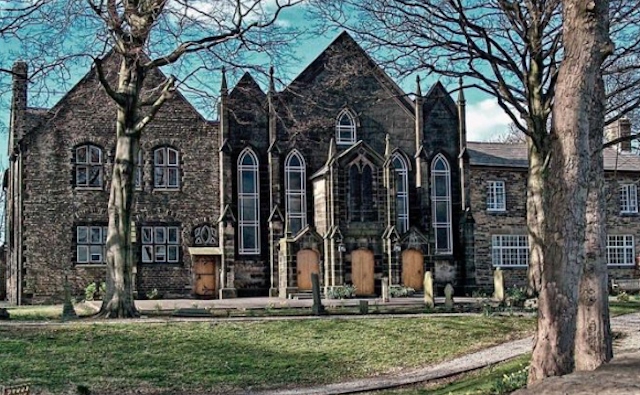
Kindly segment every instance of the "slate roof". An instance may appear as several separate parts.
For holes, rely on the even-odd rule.
[[[500,167],[506,167],[526,169],[528,165],[527,160],[527,148],[525,143],[517,144],[496,143],[478,142],[468,142],[467,149],[470,161],[470,165],[475,166]],[[627,152],[619,152],[613,148],[604,149],[604,164],[605,170],[629,171],[640,172],[640,156]]]

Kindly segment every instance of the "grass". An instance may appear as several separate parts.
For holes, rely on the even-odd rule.
[[[531,355],[527,354],[496,365],[481,369],[477,371],[463,375],[462,378],[449,383],[443,384],[429,385],[418,387],[376,392],[375,395],[477,395],[500,394],[498,382],[502,380],[505,375],[510,375],[520,371],[529,365]]]
[[[531,318],[466,316],[462,317],[397,318],[357,320],[305,320],[233,323],[91,324],[72,324],[54,327],[22,328],[0,327],[0,383],[9,383],[18,379],[28,380],[35,386],[55,393],[79,385],[110,391],[116,393],[141,387],[178,393],[228,392],[237,389],[294,387],[339,381],[344,379],[369,376],[431,364],[532,333],[535,321]]]
[[[37,306],[32,306],[7,307],[11,320],[24,321],[42,321],[61,320],[63,305],[53,305]],[[83,304],[79,304],[74,307],[79,317],[89,316],[95,313],[93,309]]]
[[[609,302],[610,316],[617,316],[626,314],[633,313],[640,311],[640,299],[633,299],[628,301],[616,301],[610,300]]]

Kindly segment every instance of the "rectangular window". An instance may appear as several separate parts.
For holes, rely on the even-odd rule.
[[[180,245],[180,230],[179,226],[141,226],[141,259],[143,263],[178,263],[180,259],[179,249]]]
[[[636,184],[624,184],[620,186],[620,213],[638,213],[637,194],[637,188]]]
[[[492,264],[496,267],[527,267],[529,263],[529,252],[528,239],[526,235],[492,235]]]
[[[505,211],[506,209],[505,185],[504,181],[489,181],[487,187],[487,211]]]
[[[633,235],[607,235],[607,243],[606,252],[608,265],[634,265],[635,248]]]
[[[100,225],[86,225],[81,226],[76,226],[76,264],[102,264],[106,263],[106,249],[105,249],[107,233],[107,227]]]

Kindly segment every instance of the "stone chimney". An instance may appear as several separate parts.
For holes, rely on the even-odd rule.
[[[22,61],[16,61],[12,68],[13,77],[12,88],[11,116],[10,121],[10,139],[8,147],[8,154],[11,155],[15,145],[23,137],[25,130],[27,102],[27,91],[28,79],[27,75],[28,69],[26,62]]]
[[[606,141],[611,141],[623,137],[627,137],[631,135],[631,121],[627,118],[621,118],[616,122],[610,125],[605,128],[605,137]],[[620,151],[631,152],[631,141],[627,140],[616,144],[616,148]]]

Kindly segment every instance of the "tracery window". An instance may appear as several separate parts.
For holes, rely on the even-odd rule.
[[[431,166],[431,188],[432,222],[435,238],[435,250],[436,254],[448,254],[452,253],[452,240],[451,177],[450,168],[446,159],[442,154],[438,154],[434,159]]]
[[[289,224],[289,228],[292,234],[297,234],[301,229],[305,227],[307,223],[306,212],[306,169],[304,159],[298,151],[294,150],[288,156],[285,161],[285,183],[286,205],[286,213]]]
[[[404,233],[408,230],[409,224],[408,178],[408,167],[401,155],[395,154],[392,160],[393,167],[395,172],[396,184],[396,229],[400,234]]]
[[[377,220],[377,213],[374,207],[373,174],[373,170],[371,165],[366,163],[354,163],[349,168],[349,185],[348,198],[349,204],[350,220],[356,222],[364,222]]]
[[[356,142],[356,120],[354,115],[347,109],[343,109],[340,113],[337,118],[336,123],[336,144],[343,145],[352,144]]]
[[[259,231],[259,165],[258,158],[252,150],[247,147],[240,155],[238,159],[238,209],[239,217],[238,221],[239,231],[239,254],[260,254]]]

